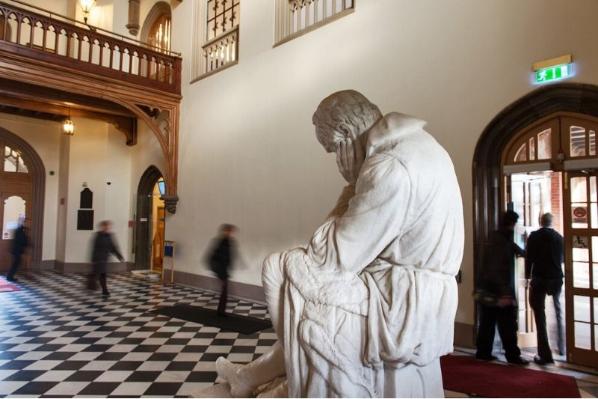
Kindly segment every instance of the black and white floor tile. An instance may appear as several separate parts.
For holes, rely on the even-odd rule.
[[[187,396],[203,386],[211,386],[215,379],[214,362],[220,355],[236,362],[248,362],[264,353],[276,340],[274,332],[269,330],[250,335],[219,331],[219,329],[155,314],[151,312],[155,307],[184,303],[216,309],[218,297],[213,293],[180,286],[167,287],[125,274],[110,276],[108,281],[111,296],[107,298],[84,288],[85,279],[82,275],[42,272],[20,279],[21,292],[0,293],[0,395],[51,396],[148,396],[152,395]],[[267,318],[266,306],[230,299],[227,310],[236,314]]]
[[[20,291],[0,293],[0,397],[88,397],[191,396],[200,389],[213,385],[216,378],[214,362],[219,356],[225,356],[233,362],[249,362],[268,350],[277,340],[272,329],[249,335],[221,331],[216,328],[159,315],[152,312],[156,307],[183,303],[215,309],[218,301],[217,294],[183,286],[169,287],[128,274],[109,276],[110,297],[104,298],[99,293],[85,290],[85,276],[74,274],[60,274],[50,271],[33,273],[20,279]],[[598,393],[598,377],[555,367],[555,372],[571,375],[576,378],[583,397],[595,397]],[[267,308],[263,305],[231,298],[227,311],[267,319]],[[447,397],[465,397],[461,393],[446,391]]]

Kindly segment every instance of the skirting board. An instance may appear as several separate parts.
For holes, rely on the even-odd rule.
[[[37,271],[42,270],[42,271],[49,270],[53,270],[55,267],[55,260],[44,260],[40,262],[34,263],[33,262],[28,264],[25,259],[17,271],[21,272],[29,270],[33,270]],[[8,271],[9,267],[7,266],[6,268],[0,269],[0,272],[4,272]]]
[[[174,271],[174,282],[177,284],[203,289],[215,292],[219,292],[221,288],[220,282],[217,278],[178,271]],[[259,286],[236,282],[229,280],[228,292],[230,296],[236,297],[262,303],[265,303],[265,298],[263,288]],[[470,348],[475,347],[475,331],[474,326],[466,323],[455,322],[454,331],[454,345],[459,347]]]
[[[59,261],[55,261],[55,265],[54,270],[58,272],[65,273],[79,273],[88,274],[92,272],[92,263],[67,263]],[[131,270],[134,264],[127,262],[113,262],[107,264],[107,273],[119,273],[126,272]]]
[[[174,275],[174,283],[216,292],[220,292],[221,288],[220,280],[214,277],[199,275],[175,270]],[[229,279],[228,288],[228,292],[229,296],[236,297],[262,303],[265,303],[265,295],[262,287],[238,282],[230,281]]]
[[[217,278],[178,271],[174,271],[174,282],[178,284],[207,290],[215,292],[219,292],[221,288],[220,282]],[[265,303],[265,299],[264,292],[262,287],[233,281],[229,281],[228,294],[232,297],[236,297],[256,302]],[[92,268],[90,263],[65,263],[60,261],[48,260],[43,260],[41,264],[30,267],[33,270],[54,270],[65,273],[90,273]],[[454,345],[459,347],[468,348],[475,348],[475,329],[473,325],[459,322],[455,322],[454,331]],[[135,265],[131,263],[124,262],[122,263],[108,263],[108,271],[113,273],[131,271]]]
[[[459,322],[455,322],[454,335],[454,345],[459,347],[468,348],[475,348],[475,326],[468,324]]]
[[[92,269],[91,263],[67,263],[55,260],[42,260],[41,262],[21,265],[18,272],[24,273],[28,270],[35,271],[43,271],[52,270],[63,273],[82,273],[87,274],[91,273]],[[107,271],[110,273],[120,273],[132,270],[134,265],[129,262],[115,262],[107,264]],[[8,268],[5,270],[0,270],[0,272],[4,272],[8,270]]]

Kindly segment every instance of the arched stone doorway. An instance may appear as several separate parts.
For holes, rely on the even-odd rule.
[[[556,84],[533,91],[504,109],[485,129],[476,147],[473,163],[474,227],[474,273],[480,270],[489,234],[498,228],[500,213],[514,204],[512,193],[513,175],[519,173],[558,173],[557,177],[544,175],[545,183],[563,195],[558,207],[562,212],[565,236],[565,267],[567,295],[567,359],[572,362],[586,364],[591,363],[596,357],[598,346],[598,320],[594,319],[598,311],[598,275],[592,279],[592,259],[588,259],[588,280],[595,280],[588,287],[581,290],[573,285],[573,268],[575,262],[572,239],[580,234],[587,236],[591,243],[593,235],[598,235],[598,225],[580,229],[569,208],[582,206],[575,205],[571,185],[579,180],[588,183],[586,211],[592,207],[589,186],[598,173],[598,159],[595,148],[595,142],[598,129],[594,127],[598,116],[598,86],[582,84]],[[544,158],[539,155],[541,135],[550,130],[553,135],[551,155]],[[573,296],[584,296],[588,303],[587,318],[579,319]],[[573,155],[574,135],[583,132],[585,142],[583,146],[588,153]],[[578,324],[587,331],[588,348],[579,348]],[[521,207],[521,213],[527,212]],[[598,262],[598,246],[596,258]]]
[[[44,209],[45,183],[45,169],[42,161],[38,154],[25,140],[5,129],[0,127],[0,152],[2,159],[0,166],[0,219],[2,219],[2,234],[0,246],[0,270],[4,270],[8,267],[4,260],[11,259],[7,252],[11,246],[10,233],[5,234],[5,230],[9,230],[14,221],[14,216],[24,210],[25,216],[31,239],[30,260],[30,267],[40,267],[42,259]]]
[[[137,192],[136,232],[135,253],[135,269],[140,270],[151,270],[158,273],[162,272],[162,265],[161,260],[163,247],[165,224],[165,215],[164,204],[161,198],[164,194],[165,189],[163,176],[159,169],[152,164],[144,173],[140,179]]]

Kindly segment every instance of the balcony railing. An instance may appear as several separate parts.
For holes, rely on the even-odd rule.
[[[275,33],[276,45],[281,44],[301,35],[353,12],[355,7],[355,0],[277,0],[276,5],[277,12]]]
[[[217,71],[238,63],[238,52],[239,48],[238,44],[239,40],[239,28],[238,26],[233,29],[209,41],[202,46],[202,52],[203,56],[202,77],[207,76]]]
[[[90,73],[176,94],[180,94],[181,86],[181,59],[178,54],[132,40],[102,29],[82,24],[79,22],[15,0],[8,2],[0,1],[0,51],[5,51],[28,57],[84,72]]]

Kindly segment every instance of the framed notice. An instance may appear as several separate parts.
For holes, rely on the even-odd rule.
[[[77,216],[77,230],[93,230],[94,222],[94,211],[89,209],[79,209]]]

